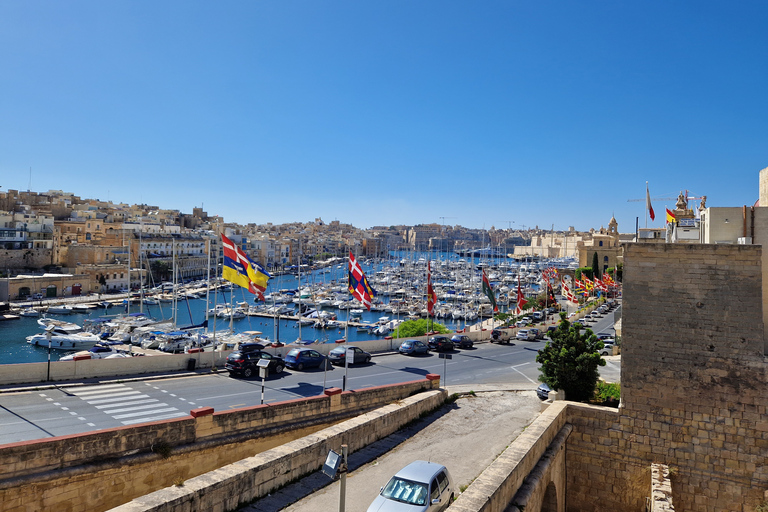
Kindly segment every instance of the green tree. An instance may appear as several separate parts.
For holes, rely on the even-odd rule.
[[[402,322],[391,334],[395,338],[406,338],[423,336],[431,330],[443,334],[451,332],[443,325],[427,319],[419,319],[417,320],[410,320]]]
[[[598,354],[604,345],[589,328],[583,335],[566,320],[565,313],[560,313],[561,321],[556,330],[550,334],[551,339],[537,355],[536,361],[541,364],[541,371],[540,380],[555,390],[560,389],[564,391],[567,400],[584,402],[588,401],[594,396],[598,375],[598,366],[605,366],[605,360]]]
[[[600,277],[600,274],[598,256],[597,252],[593,253],[592,264],[592,270],[593,278],[595,278],[596,279]]]

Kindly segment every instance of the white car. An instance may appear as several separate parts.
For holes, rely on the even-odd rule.
[[[436,463],[423,461],[414,461],[402,469],[388,481],[368,508],[367,512],[437,512],[446,509],[453,501],[455,492],[453,482],[448,469],[444,466]]]
[[[516,339],[523,340],[528,340],[532,339],[531,336],[531,332],[527,329],[522,329],[517,332]],[[534,337],[535,339],[535,335],[534,333]]]

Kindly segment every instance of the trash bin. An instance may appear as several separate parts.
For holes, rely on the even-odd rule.
[[[192,371],[195,370],[196,360],[197,359],[191,358],[187,360],[187,369],[188,371]]]

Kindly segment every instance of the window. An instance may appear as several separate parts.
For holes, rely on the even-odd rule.
[[[603,241],[599,241],[599,246],[602,247],[603,245]]]
[[[440,491],[437,479],[435,479],[437,478],[433,479],[430,488],[430,500],[432,500],[439,499],[440,493]]]
[[[445,490],[448,485],[448,480],[444,472],[441,471],[438,475],[438,479],[440,487],[440,491],[441,493]]]

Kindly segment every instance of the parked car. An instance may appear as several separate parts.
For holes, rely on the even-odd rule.
[[[535,340],[535,334],[530,331],[532,330],[526,329],[520,329],[516,335],[516,339],[523,340],[528,340],[532,341]]]
[[[545,383],[541,383],[537,388],[536,391],[537,395],[540,399],[544,400],[548,399],[548,395],[551,390],[549,386]]]
[[[603,340],[604,348],[599,351],[600,355],[606,356],[607,355],[613,355],[613,350],[614,344],[613,340]]]
[[[259,360],[269,360],[268,372],[276,374],[282,373],[285,367],[285,363],[282,358],[262,351],[251,351],[247,352],[237,351],[231,353],[227,358],[225,365],[225,369],[229,372],[231,376],[241,375],[247,379],[254,375],[258,374],[258,368],[257,364]]]
[[[445,336],[434,336],[429,339],[428,344],[429,349],[437,351],[450,351],[454,350],[454,343]]]
[[[535,311],[534,313],[533,311],[532,317],[535,322],[538,322],[544,319],[545,318],[544,313],[543,313],[539,311]]]
[[[493,329],[491,335],[490,340],[491,342],[508,343],[511,338],[513,337],[510,331],[510,327],[502,327],[497,329]]]
[[[529,337],[532,337],[534,341],[535,340],[542,339],[544,338],[544,334],[541,330],[536,328],[531,328],[533,329],[529,329]]]
[[[313,349],[305,348],[297,348],[289,351],[285,357],[285,365],[289,368],[294,368],[301,371],[307,368],[320,367],[325,363],[326,359],[323,355]]]
[[[454,335],[451,339],[454,345],[458,345],[460,349],[473,348],[473,341],[469,336],[465,335]]]
[[[455,491],[454,484],[449,472],[445,466],[433,462],[421,461],[414,461],[396,473],[383,488],[368,508],[368,512],[435,512],[445,510],[453,501]]]
[[[32,299],[36,300],[40,300],[44,298],[44,297],[42,293],[36,293],[32,295]]]
[[[410,355],[423,354],[427,354],[430,348],[424,342],[417,340],[405,340],[400,346],[398,350],[400,354]]]
[[[351,364],[356,364],[360,363],[365,364],[369,363],[371,359],[371,354],[357,347],[349,347],[343,346],[331,350],[328,355],[328,359],[331,364],[344,365],[346,360],[346,355],[347,349],[352,349],[354,352],[353,360],[348,363]]]

